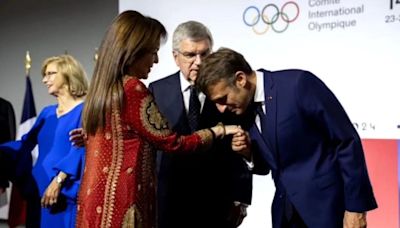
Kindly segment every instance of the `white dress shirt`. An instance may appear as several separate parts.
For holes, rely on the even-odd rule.
[[[254,102],[257,102],[262,104],[262,109],[264,113],[266,113],[265,100],[264,81],[264,77],[262,72],[256,71],[256,88],[254,96]],[[262,132],[261,129],[261,124],[259,115],[257,115],[255,119],[255,122],[260,132]]]
[[[183,76],[182,72],[179,73],[180,77],[180,80],[181,90],[183,97],[185,110],[187,115],[189,109],[190,91],[190,87],[191,85],[189,81]],[[204,93],[200,92],[199,93],[199,100],[201,105],[200,112],[201,113],[203,109],[205,100],[206,97]]]

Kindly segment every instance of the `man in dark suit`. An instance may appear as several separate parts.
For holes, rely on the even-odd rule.
[[[229,228],[239,226],[246,214],[246,207],[251,201],[252,182],[251,173],[242,157],[231,151],[230,138],[216,145],[206,153],[182,154],[159,153],[158,182],[158,208],[159,228]],[[199,94],[194,90],[193,83],[197,76],[197,71],[202,59],[211,53],[213,40],[209,31],[203,24],[193,21],[189,21],[179,25],[173,35],[173,56],[180,71],[150,84],[149,87],[161,112],[165,115],[174,131],[184,135],[189,134],[197,129],[201,129],[213,126],[219,122],[232,123],[227,116],[223,116],[209,100],[203,94]],[[197,109],[197,116],[192,113]]]
[[[276,187],[276,191],[272,207],[272,219],[274,227],[366,227],[366,212],[377,207],[369,179],[360,138],[340,103],[324,83],[310,72],[299,70],[286,70],[273,72],[264,70],[253,71],[242,55],[230,49],[223,48],[203,59],[196,82],[196,84],[217,106],[221,112],[228,111],[238,115],[251,110],[256,113],[253,125],[249,131],[252,142],[253,158],[256,167],[261,164],[263,168],[271,170]],[[234,150],[248,148],[248,139],[235,136],[232,143]]]
[[[16,128],[14,110],[10,102],[0,97],[0,143],[8,142],[15,139],[16,132]],[[2,194],[9,185],[8,180],[4,175],[10,172],[8,169],[9,165],[8,159],[5,159],[3,153],[0,153],[0,194]]]

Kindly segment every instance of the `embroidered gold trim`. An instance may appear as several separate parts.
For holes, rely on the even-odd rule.
[[[140,112],[140,119],[143,124],[144,127],[152,134],[158,137],[166,136],[172,133],[168,125],[167,121],[163,116],[156,105],[152,96],[146,96],[148,97],[144,98],[141,104],[139,112]]]
[[[210,129],[202,129],[204,130],[199,130],[195,132],[196,134],[200,136],[201,140],[201,146],[197,149],[203,151],[210,149],[213,143],[213,139],[212,132],[210,132]]]
[[[123,158],[123,140],[121,120],[119,108],[119,104],[115,101],[112,106],[111,124],[112,132],[112,158],[109,170],[105,189],[104,200],[104,207],[102,215],[101,223],[101,227],[111,227],[115,201],[116,188],[121,169]]]
[[[156,189],[154,186],[150,185],[151,182],[155,182],[156,177],[155,168],[155,154],[150,143],[145,142],[143,145],[143,151],[141,159],[141,168],[140,166],[141,177],[139,182],[141,183],[141,190],[139,190],[140,186],[139,184],[138,188],[137,197],[138,200],[136,205],[138,209],[142,209],[141,220],[137,220],[138,223],[144,225],[142,226],[150,227],[150,224],[154,224],[156,221],[156,216],[154,211],[152,211],[153,204],[155,203]]]
[[[126,212],[123,219],[122,228],[142,228],[141,223],[136,221],[140,221],[141,219],[141,215],[139,211],[135,205],[134,205],[130,207]]]

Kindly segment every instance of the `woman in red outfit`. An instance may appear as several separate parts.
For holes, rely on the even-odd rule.
[[[161,41],[165,40],[167,34],[163,25],[158,21],[152,18],[144,16],[135,11],[125,11],[114,20],[103,39],[84,110],[83,125],[88,137],[86,142],[87,154],[85,168],[78,201],[77,227],[154,227],[156,222],[155,203],[156,174],[155,163],[155,149],[159,149],[169,152],[202,150],[210,146],[215,138],[220,138],[227,134],[233,134],[241,130],[235,126],[228,126],[218,125],[210,129],[200,130],[189,136],[180,136],[171,131],[165,119],[159,111],[151,94],[140,79],[146,79],[154,63],[158,63],[158,51]]]

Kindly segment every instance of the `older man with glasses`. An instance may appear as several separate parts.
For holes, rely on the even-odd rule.
[[[252,181],[251,172],[241,156],[232,152],[230,146],[230,138],[218,145],[215,146],[205,153],[191,154],[175,154],[159,153],[158,159],[159,163],[158,186],[159,228],[200,228],[208,227],[229,228],[239,226],[246,215],[246,207],[251,201]],[[238,124],[231,121],[231,117],[219,113],[214,104],[207,99],[204,94],[197,92],[193,85],[202,59],[211,53],[213,44],[212,35],[204,25],[195,21],[189,21],[179,25],[173,33],[173,56],[180,71],[150,84],[149,86],[161,111],[169,121],[173,130],[181,134],[189,134],[195,130],[212,126],[219,122]]]

